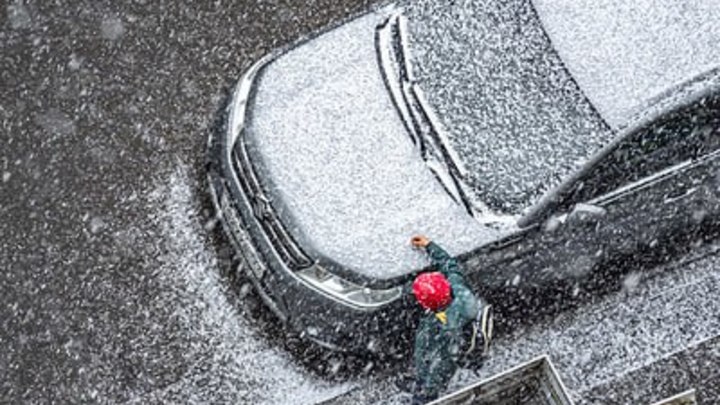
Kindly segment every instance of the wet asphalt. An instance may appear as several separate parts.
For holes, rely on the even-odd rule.
[[[244,319],[244,311],[236,305],[247,291],[224,288],[230,255],[215,230],[204,180],[205,142],[216,121],[230,86],[247,66],[272,49],[370,6],[371,0],[314,0],[303,2],[283,0],[183,2],[175,1],[8,1],[0,2],[0,339],[0,403],[35,402],[283,402],[282,397],[264,393],[278,388],[263,385],[268,381],[291,385],[311,403],[315,388],[303,388],[303,373],[291,373],[270,381],[263,373],[274,373],[261,359],[271,355],[278,370],[296,362],[260,325]]]

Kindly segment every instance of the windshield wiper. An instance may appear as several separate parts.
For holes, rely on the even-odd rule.
[[[376,33],[376,46],[380,66],[386,86],[412,141],[418,148],[423,159],[447,192],[472,216],[475,216],[475,210],[465,191],[466,186],[462,180],[466,172],[443,130],[439,120],[430,107],[424,94],[415,82],[409,53],[407,23],[407,19],[399,14],[395,14],[378,27]]]
[[[424,159],[426,152],[422,137],[418,130],[419,123],[415,121],[415,117],[411,112],[404,88],[412,83],[413,77],[411,68],[404,52],[398,52],[397,42],[399,33],[399,15],[396,14],[377,27],[375,38],[378,60],[384,82],[391,96],[391,100],[396,108],[411,139],[415,145],[419,147]]]

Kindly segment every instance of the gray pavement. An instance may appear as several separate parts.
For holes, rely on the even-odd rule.
[[[316,402],[347,386],[312,377],[260,324],[249,318],[234,288],[227,288],[228,253],[217,252],[205,192],[203,164],[205,141],[231,84],[248,65],[270,50],[346,16],[367,8],[369,1],[222,1],[187,3],[172,1],[10,1],[0,2],[0,336],[0,403],[36,402],[210,402],[251,403]]]
[[[370,0],[292,2],[288,0],[245,2],[208,1],[191,6],[169,1],[60,1],[52,2],[5,2],[0,5],[0,270],[0,403],[94,402],[109,403],[314,403],[338,397],[333,403],[401,402],[408,397],[398,392],[385,372],[361,373],[371,368],[361,364],[357,372],[333,378],[308,371],[302,354],[289,349],[280,331],[255,318],[251,296],[246,287],[231,285],[229,252],[217,236],[204,185],[204,147],[229,87],[251,63],[270,50],[369,6]],[[672,346],[676,340],[717,353],[717,255],[629,276],[623,290],[547,320],[544,326],[526,326],[501,335],[490,363],[478,374],[463,370],[453,383],[455,388],[541,351],[553,350],[553,343],[607,342],[607,351],[562,358],[557,363],[575,394],[586,393],[590,404],[612,388],[611,368],[625,364],[634,370],[622,378],[654,380],[640,372],[651,361],[678,357]],[[694,373],[693,348],[681,361],[689,365],[688,382],[698,382],[718,375]],[[607,334],[584,335],[596,325],[602,325]],[[667,322],[663,314],[682,320],[695,320],[693,324]],[[601,308],[618,316],[609,320],[602,317]],[[330,361],[330,375],[343,365]],[[571,372],[578,366],[589,376]],[[595,355],[609,361],[592,361]]]

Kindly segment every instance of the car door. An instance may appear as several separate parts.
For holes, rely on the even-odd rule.
[[[566,184],[542,206],[520,223],[522,229],[465,257],[475,283],[492,290],[528,286],[544,287],[558,281],[571,281],[585,277],[604,260],[617,254],[632,254],[643,246],[656,247],[668,236],[693,231],[710,222],[720,222],[719,190],[720,186],[720,100],[704,98],[633,131],[628,132],[580,174]]]
[[[696,103],[666,115],[649,125],[630,133],[574,184],[563,206],[569,210],[564,226],[591,226],[594,241],[586,241],[594,244],[606,256],[612,254],[629,254],[644,246],[655,247],[674,236],[697,230],[703,224],[714,218],[718,212],[717,196],[719,116],[718,102],[703,98]]]
[[[670,236],[691,232],[716,219],[720,213],[718,194],[720,183],[720,103],[717,98],[703,98],[688,106],[664,115],[657,120],[627,133],[582,173],[564,187],[556,202],[548,206],[520,231],[489,248],[485,267],[495,267],[496,280],[512,285],[521,283],[543,284],[551,280],[581,278],[602,261],[613,255],[634,253],[641,247],[658,247]]]
[[[473,285],[489,292],[540,289],[545,296],[553,286],[562,286],[581,278],[589,273],[602,257],[605,238],[598,236],[605,231],[596,215],[597,207],[584,206],[580,204],[575,204],[552,211],[552,215],[548,215],[529,224],[499,240],[461,257],[464,265],[470,270],[468,275]],[[524,294],[524,298],[532,298],[534,294]],[[567,220],[571,211],[573,220]]]

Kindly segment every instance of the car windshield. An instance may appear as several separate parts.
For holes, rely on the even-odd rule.
[[[514,223],[516,217],[509,215],[499,215],[486,204],[476,198],[470,198],[473,192],[465,181],[467,171],[452,145],[442,124],[427,100],[425,94],[416,82],[409,52],[407,18],[397,13],[388,18],[385,23],[378,26],[376,32],[376,43],[381,73],[388,91],[410,137],[427,166],[448,193],[459,204],[480,223],[502,227]]]
[[[466,171],[463,176],[464,183],[470,186],[471,197],[502,213],[518,214],[537,201],[539,197],[583,164],[589,157],[612,139],[613,134],[579,89],[553,49],[529,0],[514,0],[506,2],[467,1],[465,6],[458,7],[449,2],[419,0],[400,5],[409,20],[411,53],[416,75],[415,81],[425,90],[429,103],[442,119],[450,143]]]
[[[413,143],[417,148],[421,157],[443,186],[446,191],[473,216],[474,210],[465,192],[466,187],[462,182],[464,169],[440,126],[437,118],[427,104],[427,100],[421,89],[413,83],[414,76],[408,53],[407,40],[407,19],[395,13],[376,29],[376,43],[381,74],[394,104]]]

